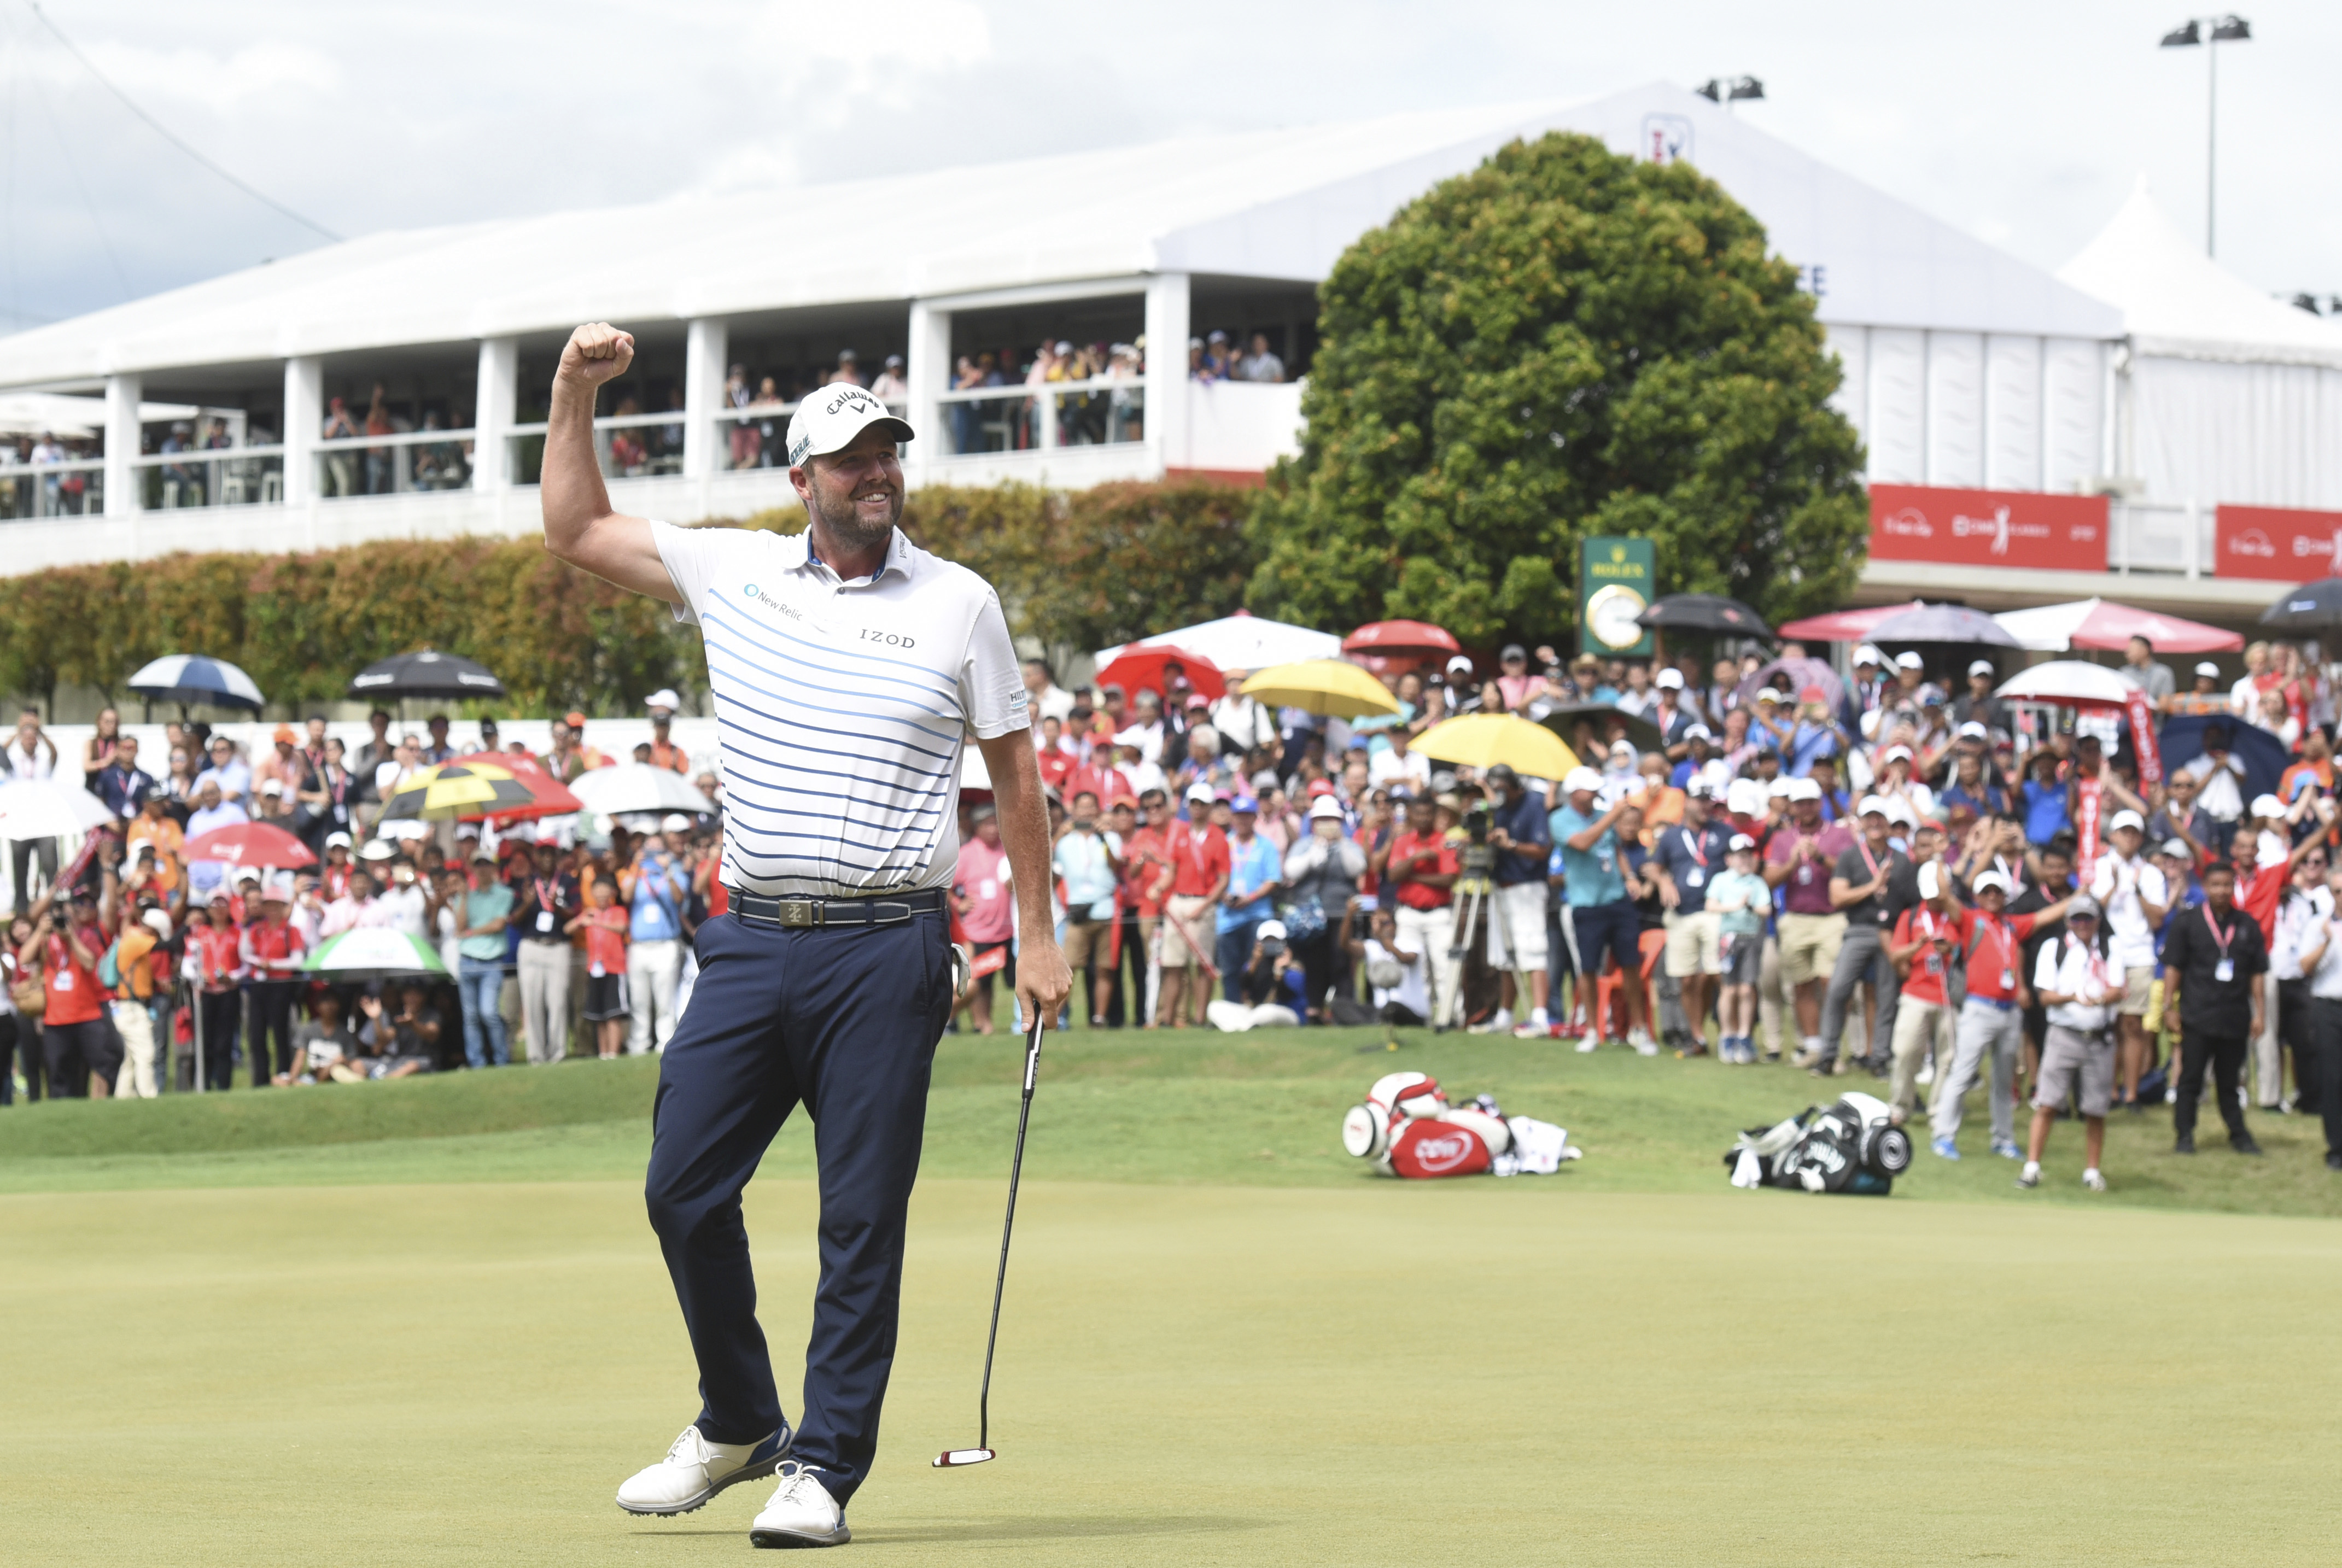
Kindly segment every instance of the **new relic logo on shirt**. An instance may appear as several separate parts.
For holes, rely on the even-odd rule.
[[[765,592],[755,583],[745,584],[743,591],[744,597],[792,619],[802,621],[802,613],[795,607],[782,603]]]

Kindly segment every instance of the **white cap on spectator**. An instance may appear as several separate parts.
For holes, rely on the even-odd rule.
[[[1189,785],[1184,798],[1190,803],[1207,804],[1212,804],[1216,797],[1212,787],[1207,784],[1199,781]]]
[[[1782,693],[1775,687],[1767,686],[1760,689],[1756,694],[1756,700],[1759,702],[1769,702],[1779,704],[1785,700]]]
[[[1961,724],[1957,733],[1960,739],[1988,739],[1988,731],[1982,723],[1972,720]]]
[[[1766,787],[1756,779],[1736,778],[1727,785],[1726,798],[1726,809],[1736,814],[1756,814],[1763,810],[1766,799]]]
[[[396,847],[385,839],[377,838],[369,840],[359,851],[359,859],[377,863],[394,859],[397,854]]]
[[[1329,818],[1340,821],[1345,816],[1341,804],[1333,794],[1319,795],[1312,804],[1307,814],[1309,820],[1313,821]]]
[[[1881,664],[1884,661],[1879,650],[1874,645],[1864,644],[1857,648],[1853,656],[1853,664],[1857,666],[1867,664],[1876,666]]]
[[[1909,747],[1897,744],[1887,748],[1880,757],[1882,763],[1890,762],[1895,760],[1914,761],[1914,754]]]
[[[870,393],[850,383],[836,383],[805,397],[790,422],[786,437],[786,452],[790,467],[799,467],[811,456],[836,453],[846,447],[866,428],[882,424],[890,426],[892,438],[899,443],[914,440],[913,428]]]
[[[1794,786],[1797,781],[1786,775],[1774,778],[1767,789],[1767,798],[1794,799],[1795,795]]]
[[[1819,782],[1810,777],[1801,776],[1788,780],[1787,798],[1792,802],[1818,801],[1823,798],[1823,790]]]
[[[1989,676],[1996,673],[1996,667],[1991,660],[1980,658],[1972,661],[1967,669],[1967,674],[1972,676],[1980,674]]]
[[[660,823],[661,831],[685,833],[691,831],[694,825],[693,819],[686,814],[677,813],[666,815]]]
[[[2158,853],[2167,857],[2176,858],[2192,863],[2194,854],[2185,839],[2175,837],[2165,841]]]
[[[1680,738],[1687,742],[1693,739],[1710,740],[1714,738],[1713,733],[1703,724],[1694,723],[1686,727],[1682,733]]]
[[[2221,674],[2217,664],[2209,661],[2197,663],[2194,669],[2194,675],[2216,679]]]
[[[1907,801],[1898,796],[1887,801],[1887,814],[1890,823],[1912,828],[1919,826],[1919,819],[1916,811]]]
[[[244,866],[237,869],[234,874],[234,883],[239,887],[246,884],[257,884],[262,880],[260,872],[256,867]]]
[[[1474,667],[1472,660],[1468,656],[1460,654],[1451,656],[1446,667],[1450,674],[1460,673],[1470,674]]]
[[[161,940],[168,941],[173,934],[173,926],[170,915],[162,909],[149,909],[141,915],[141,922]]]
[[[2007,878],[1997,870],[1987,870],[1975,877],[1970,884],[1972,891],[1978,894],[1989,888],[1997,888],[2006,894],[2011,890]]]
[[[1875,708],[1865,712],[1859,716],[1858,728],[1866,740],[1876,740],[1887,710],[1881,708]]]
[[[1668,690],[1680,690],[1685,683],[1681,672],[1671,665],[1658,670],[1653,684],[1658,689]]]
[[[677,694],[671,689],[662,688],[644,699],[646,709],[656,710],[663,707],[671,713],[680,709],[681,701]]]
[[[1917,653],[1907,650],[1895,657],[1895,664],[1899,669],[1920,670],[1924,668],[1924,661]]]
[[[1703,774],[1696,774],[1686,782],[1685,792],[1687,797],[1705,799],[1713,799],[1715,791],[1712,783]]]
[[[1746,834],[1735,834],[1728,842],[1728,850],[1732,852],[1754,851],[1756,847],[1755,840]]]
[[[2249,814],[2255,817],[2278,818],[2286,815],[2286,807],[2278,796],[2269,794],[2265,794],[2253,800]]]
[[[324,842],[325,848],[330,849],[337,844],[346,848],[352,846],[353,839],[348,833],[338,830],[328,834]]]
[[[1857,814],[1859,817],[1876,814],[1887,818],[1891,815],[1889,805],[1886,799],[1876,794],[1863,796],[1858,804]]]
[[[2144,832],[2145,822],[2138,813],[2127,809],[2117,812],[2108,822],[2107,830],[2110,834],[2127,827]]]
[[[1603,776],[1595,769],[1581,765],[1571,770],[1563,781],[1563,793],[1572,794],[1582,792],[1597,794],[1603,785]]]
[[[1920,865],[1917,871],[1917,889],[1922,900],[1932,900],[1939,896],[1941,892],[1939,869],[1937,863],[1931,860]]]
[[[263,782],[258,788],[258,793],[264,795],[281,796],[284,793],[283,784],[275,779],[270,779]]]

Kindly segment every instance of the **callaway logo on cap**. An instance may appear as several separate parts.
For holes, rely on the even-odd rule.
[[[867,391],[849,384],[822,388],[806,397],[792,418],[786,437],[789,466],[800,466],[809,456],[835,453],[845,448],[867,427],[881,421],[891,424],[896,442],[914,440],[912,428]]]

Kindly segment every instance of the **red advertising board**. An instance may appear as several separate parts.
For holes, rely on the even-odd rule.
[[[1876,484],[1870,487],[1871,524],[1870,555],[1878,559],[2102,572],[2107,568],[2108,504],[2104,496],[1984,491]]]
[[[2342,513],[2221,504],[2216,512],[2215,575],[2301,583],[2342,574]]]

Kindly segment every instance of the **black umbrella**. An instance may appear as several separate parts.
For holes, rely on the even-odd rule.
[[[1679,594],[1664,596],[1648,604],[1636,618],[1638,624],[1647,627],[1711,632],[1729,635],[1770,640],[1775,634],[1761,616],[1749,606],[1729,596],[1704,594]]]
[[[352,697],[380,697],[503,698],[508,694],[498,677],[470,660],[428,649],[397,655],[372,664],[352,679],[348,690]]]
[[[1597,742],[1606,742],[1609,724],[1614,719],[1625,722],[1626,737],[1640,752],[1663,748],[1663,738],[1657,726],[1646,718],[1629,714],[1607,703],[1583,702],[1550,704],[1536,714],[1536,720],[1576,748],[1577,744],[1575,730],[1581,720],[1590,723]],[[1581,759],[1593,763],[1593,757]]]
[[[2342,577],[2329,577],[2294,587],[2270,604],[2258,617],[2260,624],[2285,630],[2315,631],[2342,624]]]
[[[2022,647],[2020,641],[1989,614],[1962,605],[1937,604],[1900,612],[1877,624],[1870,631],[1869,641],[1883,644],[1937,644]]]

